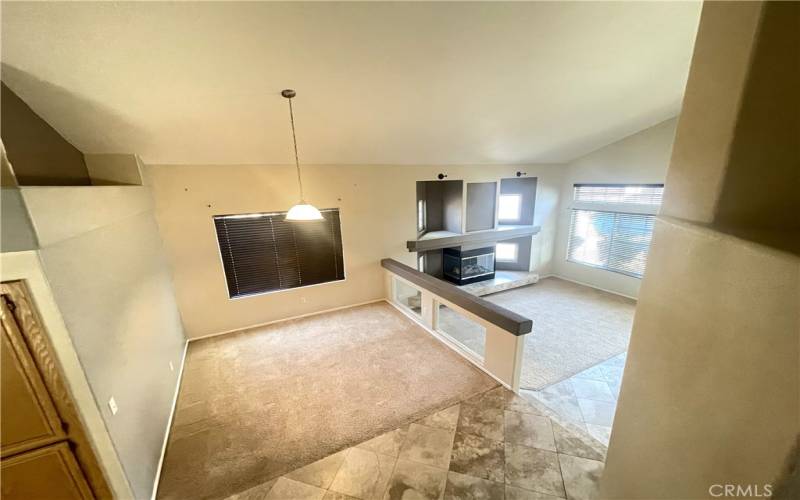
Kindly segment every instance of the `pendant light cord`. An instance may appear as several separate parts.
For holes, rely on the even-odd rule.
[[[297,145],[293,112],[292,99],[288,98],[289,104],[290,118],[292,133],[297,174],[298,182],[299,186],[301,203],[305,203],[304,198],[303,188],[300,169],[298,152]]]

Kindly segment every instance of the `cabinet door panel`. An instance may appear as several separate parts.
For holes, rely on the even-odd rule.
[[[0,345],[0,422],[0,449],[4,457],[58,441],[65,438],[60,420],[14,320],[5,302],[0,300],[2,328],[2,341]]]
[[[3,500],[91,500],[93,497],[87,484],[67,443],[63,442],[58,444],[49,446],[25,453],[3,460],[0,466],[0,481]]]

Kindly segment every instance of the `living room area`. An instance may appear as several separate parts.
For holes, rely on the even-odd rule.
[[[631,329],[639,283],[645,268],[654,217],[659,208],[677,120],[670,119],[569,162],[561,170],[559,201],[556,206],[548,196],[550,178],[539,179],[520,170],[511,177],[482,182],[457,180],[442,171],[434,181],[416,181],[417,238],[406,242],[407,249],[415,256],[419,270],[529,318],[536,318],[532,334],[526,336],[520,393],[541,402],[600,441],[608,444]],[[438,332],[456,342],[469,356],[484,357],[485,329],[445,306],[438,307]],[[419,315],[421,298],[419,291],[401,286],[396,292],[401,303]],[[542,262],[542,252],[552,248],[551,262]],[[544,225],[551,240],[540,234]]]

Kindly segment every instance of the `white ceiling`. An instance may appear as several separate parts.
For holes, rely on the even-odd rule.
[[[42,116],[83,152],[134,152],[150,164],[285,164],[291,161],[287,106],[279,91],[287,86],[298,90],[295,106],[301,162],[312,164],[483,164],[561,162],[569,160],[678,114],[700,12],[700,2],[472,3],[2,3],[2,43],[3,79]]]

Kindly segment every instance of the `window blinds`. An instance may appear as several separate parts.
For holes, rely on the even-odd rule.
[[[647,205],[656,208],[660,206],[663,194],[663,185],[654,184],[638,185],[606,184],[574,184],[574,198],[581,206],[572,209],[568,245],[567,260],[636,277],[643,277],[654,224],[655,216],[651,214],[625,212],[625,204],[631,207]]]
[[[654,184],[574,184],[574,200],[578,202],[600,203],[631,204],[660,206],[663,195],[663,185]]]
[[[631,214],[584,210],[573,210],[572,213],[568,251],[568,260],[641,278],[644,272],[647,255],[651,239],[654,219],[654,215]]]
[[[345,279],[339,213],[338,209],[322,209],[323,220],[294,222],[284,220],[286,212],[213,216],[229,294],[232,298],[341,280]]]

